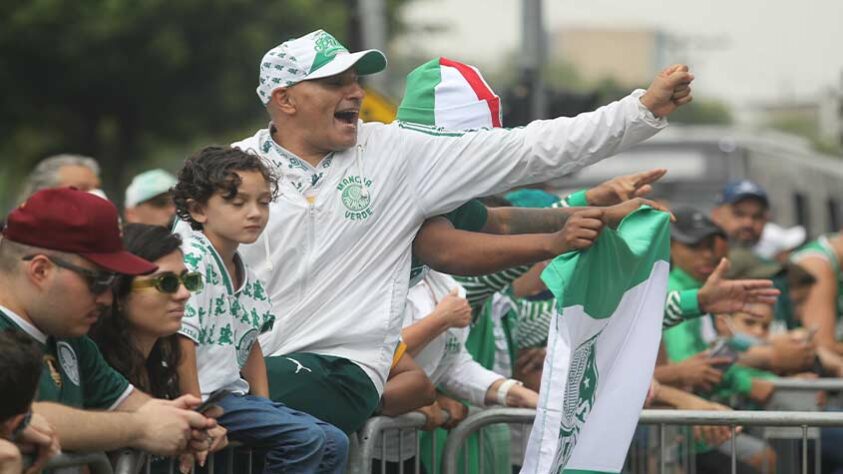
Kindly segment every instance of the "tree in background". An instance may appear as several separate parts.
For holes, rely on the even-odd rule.
[[[353,2],[323,0],[8,0],[0,3],[0,87],[3,91],[0,123],[0,203],[14,195],[19,181],[40,159],[58,152],[80,153],[96,157],[103,167],[104,182],[111,197],[120,199],[127,174],[138,170],[144,157],[163,147],[205,139],[224,144],[238,133],[252,130],[267,120],[255,96],[259,60],[267,50],[285,40],[322,27],[343,40],[347,37]],[[399,8],[406,0],[387,1],[390,29],[396,29]]]

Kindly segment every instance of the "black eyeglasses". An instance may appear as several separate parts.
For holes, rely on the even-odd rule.
[[[92,294],[99,295],[113,288],[117,280],[117,274],[112,272],[93,270],[81,267],[66,261],[58,257],[41,254],[58,267],[70,270],[82,276],[86,281]],[[27,261],[34,259],[38,255],[30,255],[22,258],[22,260]]]
[[[201,290],[204,286],[201,273],[184,271],[181,275],[177,275],[173,272],[164,272],[152,278],[140,280],[135,279],[132,283],[132,290],[147,288],[156,288],[160,293],[175,294],[179,289],[180,285],[184,285],[187,290],[192,293]]]

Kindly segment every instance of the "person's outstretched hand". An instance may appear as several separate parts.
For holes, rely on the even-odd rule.
[[[731,266],[727,258],[723,258],[698,293],[698,300],[700,308],[704,313],[718,314],[731,313],[739,311],[762,316],[766,313],[757,305],[773,305],[781,292],[774,287],[772,280],[758,279],[726,280],[725,276]]]
[[[616,177],[603,182],[598,185],[591,188],[586,191],[586,199],[589,206],[610,206],[621,203],[634,198],[647,196],[652,190],[652,184],[662,178],[668,171],[663,168],[656,168],[647,171]]]

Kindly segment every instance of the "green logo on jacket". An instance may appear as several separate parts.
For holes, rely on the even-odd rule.
[[[358,176],[347,176],[337,185],[337,190],[341,192],[340,198],[346,210],[345,217],[350,220],[363,220],[367,219],[372,215],[372,211],[370,207],[371,201],[371,195],[368,188],[372,186],[372,180]]]

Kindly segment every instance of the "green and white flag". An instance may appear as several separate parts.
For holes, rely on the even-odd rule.
[[[605,229],[592,247],[584,251],[566,253],[556,258],[542,274],[542,278],[557,300],[559,315],[551,326],[536,418],[529,441],[522,473],[620,473],[650,385],[658,350],[669,268],[669,215],[645,206],[624,218],[617,230]]]

